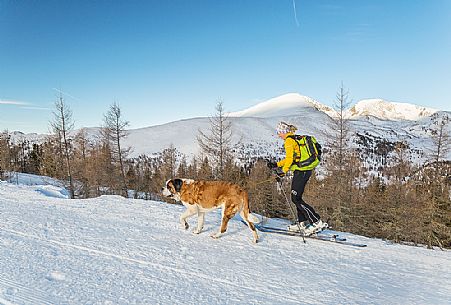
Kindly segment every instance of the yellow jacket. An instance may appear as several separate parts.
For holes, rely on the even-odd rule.
[[[299,146],[295,140],[292,138],[288,136],[291,135],[295,135],[292,133],[288,133],[287,136],[284,141],[285,154],[285,159],[280,160],[277,164],[278,167],[282,167],[283,172],[286,173],[289,171],[293,163],[295,154],[296,155],[300,155]]]
[[[276,163],[278,167],[282,167],[283,172],[286,173],[291,170],[292,171],[298,170],[302,171],[311,170],[315,168],[320,162],[317,157],[314,161],[307,165],[300,167],[300,161],[303,161],[309,158],[313,154],[309,150],[305,138],[302,138],[299,143],[294,139],[291,136],[295,135],[292,133],[288,133],[285,139],[284,143],[285,153],[286,153],[285,157],[286,158]],[[315,138],[311,137],[313,143],[317,143]],[[314,146],[314,148],[316,153],[318,152]]]

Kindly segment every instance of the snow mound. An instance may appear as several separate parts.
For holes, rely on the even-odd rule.
[[[31,186],[36,186],[43,185],[41,186],[51,185],[61,187],[63,187],[63,183],[59,180],[50,177],[24,173],[13,172],[9,172],[7,175],[7,179],[6,180],[12,183],[17,184]]]
[[[31,174],[21,173],[15,172],[11,172],[7,174],[7,182],[21,186],[21,188],[25,188],[33,191],[47,197],[66,199],[69,198],[69,191],[65,188],[63,183],[59,180],[50,177]],[[0,183],[7,183],[1,181]]]
[[[61,198],[65,199],[69,198],[69,193],[66,189],[59,187],[51,185],[44,185],[40,186],[35,186],[35,191],[45,196],[50,197],[57,198]]]

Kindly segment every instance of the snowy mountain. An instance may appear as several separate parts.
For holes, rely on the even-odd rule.
[[[275,134],[275,127],[279,121],[285,121],[300,127],[297,133],[315,135],[317,139],[327,147],[330,135],[335,129],[330,118],[336,115],[334,110],[309,97],[295,93],[291,93],[270,99],[244,110],[229,113],[229,118],[232,124],[233,139],[236,143],[240,142],[239,156],[243,158],[263,156],[279,154],[281,143]],[[436,128],[436,121],[441,117],[451,117],[451,113],[409,104],[393,103],[379,99],[361,100],[347,112],[350,123],[350,132],[354,134],[351,145],[367,152],[369,159],[379,158],[375,154],[382,143],[394,147],[395,143],[401,141],[407,143],[412,154],[412,159],[419,162],[424,161],[432,144],[431,137],[431,130]],[[131,158],[144,154],[153,155],[172,145],[180,152],[190,157],[199,153],[197,138],[199,129],[206,131],[210,128],[210,118],[192,118],[144,128],[130,130],[124,144],[132,148]],[[99,132],[98,128],[90,128],[86,130],[90,138],[94,139]],[[42,141],[43,136],[34,134],[30,137],[33,142]],[[30,136],[21,134],[12,137],[22,139]],[[451,151],[447,157],[451,158]]]
[[[437,110],[430,108],[404,103],[389,102],[381,99],[368,99],[360,101],[347,112],[351,118],[357,118],[367,116],[372,116],[384,120],[404,120],[415,121],[423,118],[428,117],[437,112]]]
[[[317,139],[327,147],[330,135],[335,130],[331,118],[336,116],[335,111],[309,97],[294,93],[290,93],[264,101],[247,109],[229,113],[235,143],[241,141],[239,153],[242,158],[251,155],[255,157],[279,154],[282,142],[275,136],[275,127],[279,121],[285,121],[299,127],[298,133],[315,135]],[[446,116],[451,117],[451,112],[439,112],[433,109],[418,106],[409,104],[393,103],[381,100],[363,100],[358,103],[347,112],[347,116],[350,120],[350,132],[354,135],[351,145],[371,154],[378,150],[379,143],[389,143],[389,147],[394,147],[395,143],[402,141],[407,143],[412,154],[412,160],[419,162],[424,161],[432,144],[431,137],[431,130],[435,128],[438,119]],[[168,147],[172,144],[181,152],[188,155],[200,153],[196,138],[199,129],[208,130],[210,123],[209,118],[194,118],[136,130],[130,130],[129,136],[126,140],[126,145],[132,146],[134,156],[144,153],[154,153]],[[372,155],[367,158],[378,158]]]
[[[349,240],[367,244],[367,248],[358,248],[310,239],[305,244],[297,237],[260,233],[260,243],[253,244],[248,230],[238,217],[231,220],[227,232],[217,241],[208,236],[218,229],[221,215],[217,210],[206,215],[204,233],[196,235],[179,227],[178,218],[184,207],[160,202],[128,199],[117,196],[103,196],[91,199],[69,200],[60,195],[68,192],[56,185],[45,185],[42,180],[31,177],[17,179],[21,182],[30,181],[30,185],[16,185],[0,181],[0,304],[242,304],[449,304],[451,288],[450,252],[393,244],[385,241],[338,232]],[[269,220],[274,223],[282,224],[280,220]],[[191,228],[196,220],[190,219]]]
[[[333,115],[333,109],[318,102],[312,98],[295,93],[289,93],[260,103],[247,109],[229,114],[230,117],[253,117],[266,118],[275,117],[292,116],[300,111],[305,111],[310,109],[312,111],[320,111],[329,115]]]

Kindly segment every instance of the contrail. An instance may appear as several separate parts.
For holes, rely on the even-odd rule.
[[[294,13],[295,21],[298,28],[300,25],[297,17],[296,6],[295,0],[292,0]]]
[[[61,94],[65,95],[77,101],[81,101],[81,100],[71,95],[60,90],[56,88],[51,88],[54,90],[60,93]]]
[[[26,106],[28,107],[20,107],[21,109],[34,110],[41,110],[48,111],[53,109],[46,107],[45,107],[29,106],[31,107]]]

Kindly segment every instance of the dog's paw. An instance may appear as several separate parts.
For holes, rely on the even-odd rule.
[[[189,225],[186,221],[185,223],[181,223],[181,225],[182,229],[187,230],[188,230],[189,226]]]
[[[200,234],[202,231],[202,229],[198,230],[199,229],[196,229],[192,231],[194,234]]]
[[[217,239],[222,235],[219,233],[214,234],[210,235],[212,238]]]

